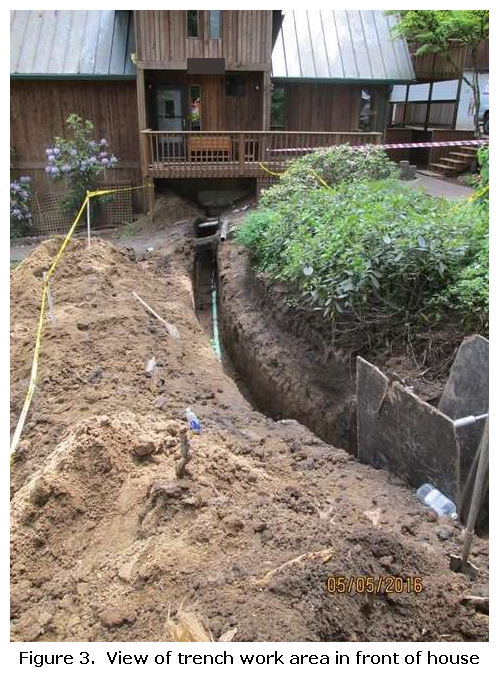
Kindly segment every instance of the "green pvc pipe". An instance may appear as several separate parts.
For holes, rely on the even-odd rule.
[[[211,297],[212,303],[213,336],[212,345],[218,360],[221,361],[221,351],[219,338],[218,323],[217,298],[217,292],[214,278],[213,274]]]

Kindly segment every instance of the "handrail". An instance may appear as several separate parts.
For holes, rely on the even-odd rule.
[[[261,162],[268,162],[277,170],[288,165],[290,161],[321,148],[328,147],[344,143],[354,145],[379,144],[383,138],[380,132],[358,131],[309,131],[269,131],[265,130],[237,131],[214,130],[210,131],[191,131],[177,130],[161,131],[146,129],[141,131],[141,141],[143,149],[144,172],[161,177],[192,177],[212,175],[223,176],[245,176],[262,174]]]
[[[143,129],[140,133],[148,135],[170,135],[174,136],[185,135],[195,135],[199,136],[208,135],[225,135],[229,134],[240,135],[249,135],[253,134],[274,136],[272,135],[313,135],[322,136],[326,135],[337,136],[374,136],[379,137],[383,135],[381,132],[361,131],[305,131],[278,131],[256,130],[237,131],[221,130],[200,131],[184,130],[159,130]]]

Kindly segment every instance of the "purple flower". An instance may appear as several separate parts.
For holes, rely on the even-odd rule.
[[[107,165],[109,162],[110,161],[106,158],[103,158],[101,161],[101,162],[103,165]]]
[[[77,150],[74,148],[72,148],[69,153],[72,156],[76,156],[77,154]]]
[[[10,184],[10,189],[13,191],[18,192],[20,189],[19,185],[16,183],[14,182]]]
[[[54,155],[50,154],[47,158],[49,162],[54,162],[55,160],[55,159]]]
[[[45,168],[45,172],[49,174],[52,172],[52,167],[50,166],[46,166]]]
[[[107,157],[107,152],[103,151],[104,152],[100,152],[99,157]]]
[[[52,154],[52,148],[47,148],[45,151],[47,155]]]
[[[94,148],[98,146],[97,145],[96,141],[92,140],[90,141],[89,141],[88,145],[90,148]]]
[[[93,156],[89,159],[89,163],[91,164],[95,164],[97,162],[97,158],[94,156]]]
[[[102,138],[100,141],[100,145],[102,146],[106,146],[107,144],[107,142],[105,138]]]
[[[55,147],[54,149],[53,147],[53,154],[56,156],[60,155],[60,151],[59,148]]]
[[[66,173],[70,171],[71,170],[71,166],[69,164],[65,164],[61,166],[61,171]]]
[[[27,176],[23,176],[19,178],[20,183],[24,184],[31,183],[31,177]]]
[[[117,156],[112,155],[110,159],[110,162],[113,164],[117,162],[119,160],[115,157]]]

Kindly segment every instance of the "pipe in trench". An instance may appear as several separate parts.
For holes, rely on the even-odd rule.
[[[212,313],[212,318],[213,332],[212,345],[218,360],[221,361],[221,351],[218,326],[218,297],[216,279],[216,267],[214,263],[212,273],[211,303]]]

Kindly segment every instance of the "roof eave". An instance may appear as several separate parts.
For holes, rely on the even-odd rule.
[[[273,82],[287,83],[310,83],[333,84],[339,84],[348,85],[355,84],[363,86],[372,85],[385,85],[389,86],[397,84],[417,84],[417,79],[371,79],[349,78],[326,78],[273,76],[271,78]]]
[[[65,74],[35,73],[11,73],[10,78],[14,80],[136,80],[136,74]]]

